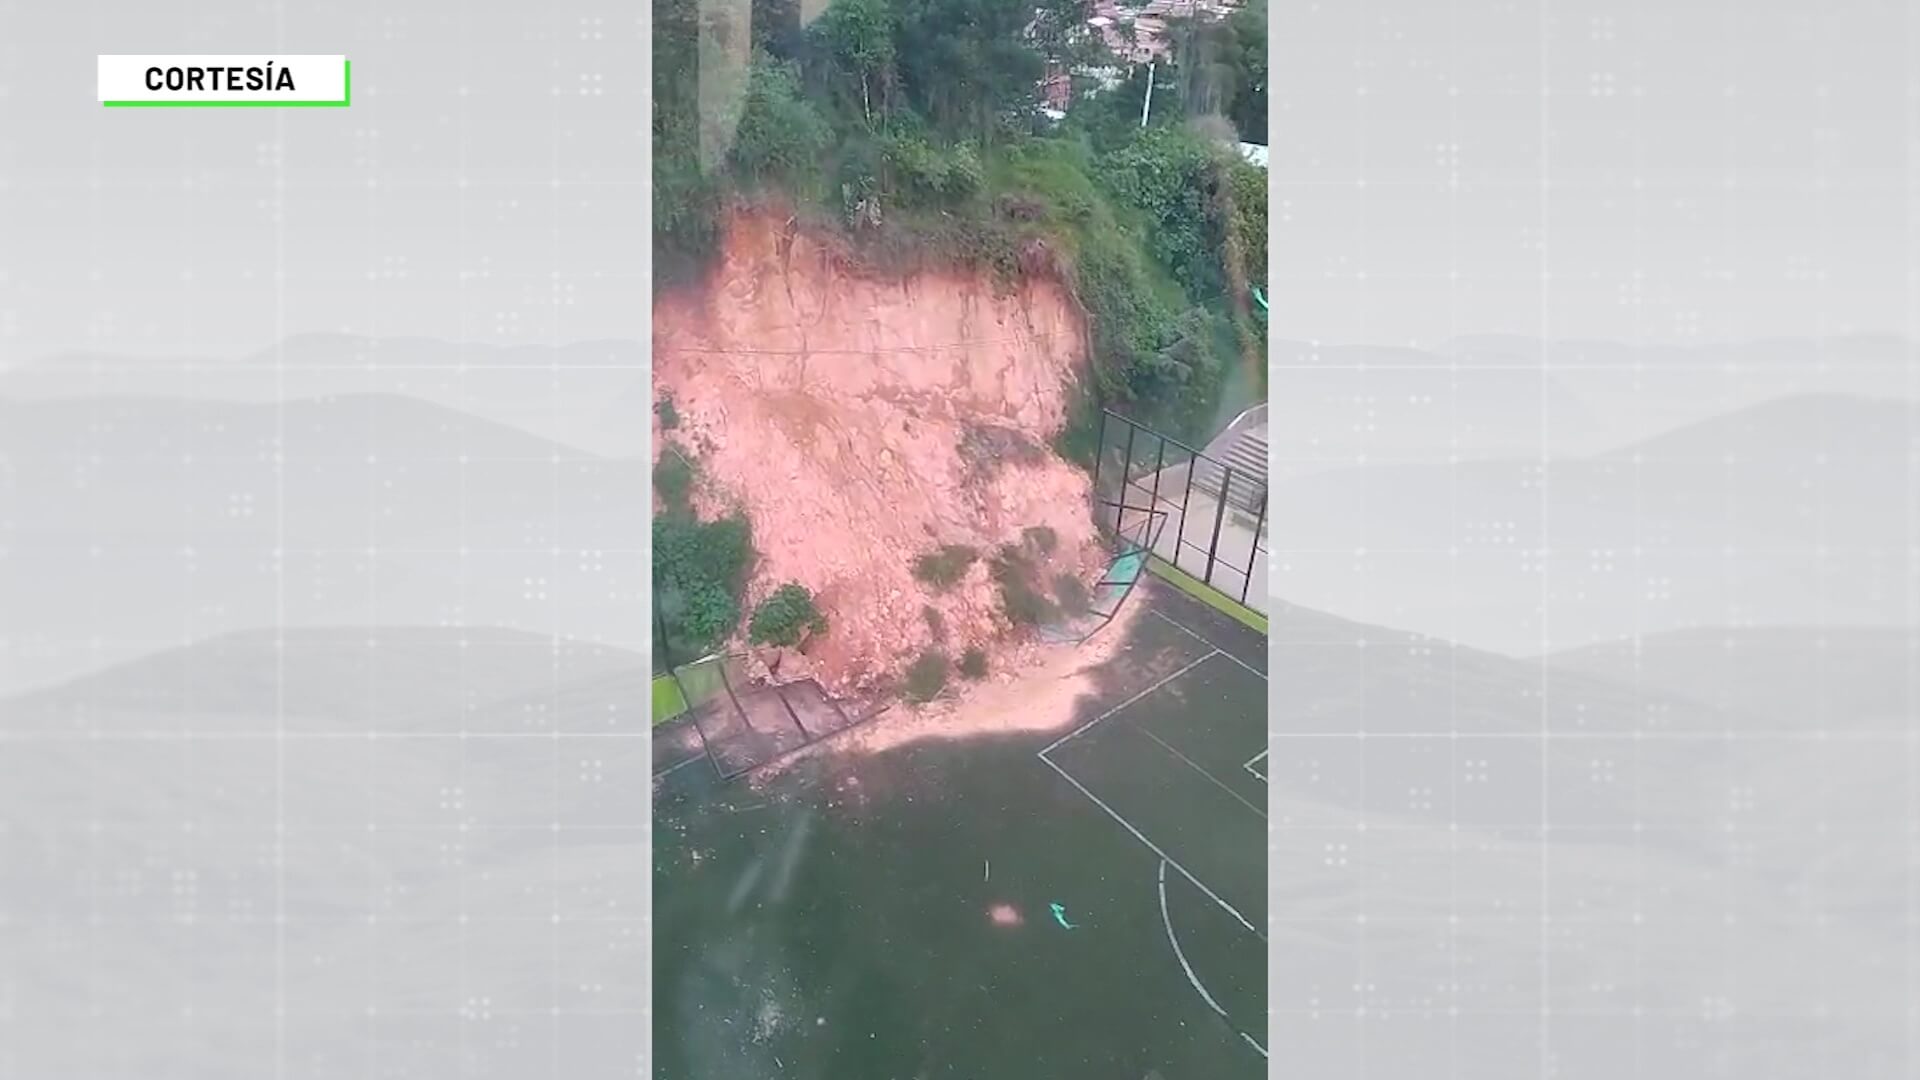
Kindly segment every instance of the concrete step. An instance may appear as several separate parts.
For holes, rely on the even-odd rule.
[[[1222,485],[1227,467],[1232,469],[1231,503],[1246,509],[1257,511],[1263,503],[1269,476],[1266,439],[1244,432],[1229,445],[1223,456],[1225,467],[1211,459],[1200,459],[1196,463],[1193,475],[1194,488],[1216,493]]]

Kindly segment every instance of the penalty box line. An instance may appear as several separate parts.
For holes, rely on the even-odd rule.
[[[1096,795],[1061,766],[1051,760],[1044,749],[1036,756],[1120,825],[1137,840],[1168,865],[1172,867],[1211,900],[1252,933],[1264,944],[1267,940],[1264,934],[1234,907],[1146,836],[1123,816]]]

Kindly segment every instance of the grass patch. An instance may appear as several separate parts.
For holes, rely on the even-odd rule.
[[[1264,636],[1268,634],[1268,620],[1266,616],[1233,600],[1157,556],[1149,557],[1149,567],[1155,574],[1206,605],[1257,631]]]
[[[652,726],[657,727],[678,717],[687,711],[688,705],[676,680],[671,675],[660,675],[653,679],[650,697],[652,718]]]
[[[949,663],[945,654],[937,650],[927,650],[906,671],[906,694],[909,700],[918,703],[924,703],[937,697],[946,684]]]
[[[978,552],[970,546],[959,544],[947,544],[931,553],[921,555],[915,561],[913,572],[916,579],[939,590],[950,588],[959,581],[978,558]]]

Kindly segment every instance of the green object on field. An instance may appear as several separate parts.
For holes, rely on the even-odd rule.
[[[675,679],[668,675],[661,675],[653,678],[651,694],[652,724],[657,726],[667,722],[683,714],[687,708],[687,704]]]
[[[1268,634],[1268,621],[1265,615],[1234,601],[1156,555],[1151,558],[1150,564],[1154,573],[1189,595],[1263,635]]]

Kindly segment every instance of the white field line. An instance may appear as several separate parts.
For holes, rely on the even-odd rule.
[[[1218,649],[1214,650],[1194,660],[1172,673],[1158,680],[1148,687],[1053,742],[1038,753],[1043,756],[1129,706],[1136,703],[1216,655],[1222,655]]]
[[[1226,1011],[1215,1001],[1202,984],[1185,957],[1171,923],[1166,896],[1166,873],[1167,863],[1163,858],[1158,869],[1158,893],[1160,910],[1168,938],[1176,957],[1190,983],[1206,1003],[1219,1015],[1226,1016]]]
[[[1134,728],[1150,739],[1198,773],[1211,783],[1242,804],[1246,806],[1264,820],[1267,818],[1266,812],[1229,787],[1203,767],[1157,736],[1143,726]]]
[[[1149,607],[1149,612],[1203,644],[1213,649],[1260,678],[1263,682],[1268,681],[1268,676],[1231,653],[1224,650],[1198,633],[1160,612]]]
[[[1150,840],[1121,815],[1088,789],[1063,768],[1049,759],[1043,750],[1038,757],[1123,827],[1152,852],[1170,865],[1203,893],[1250,931],[1264,944],[1267,940],[1264,934],[1231,905]]]

